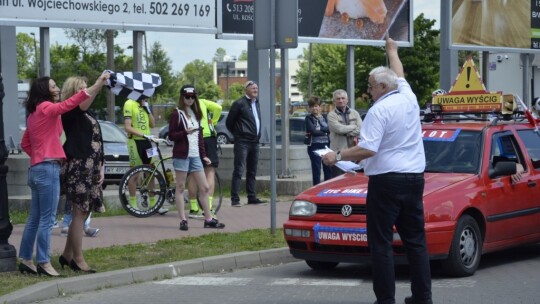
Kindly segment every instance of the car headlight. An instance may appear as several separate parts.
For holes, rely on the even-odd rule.
[[[294,216],[312,216],[316,213],[317,209],[316,205],[310,202],[301,200],[294,200],[291,206],[289,215]]]

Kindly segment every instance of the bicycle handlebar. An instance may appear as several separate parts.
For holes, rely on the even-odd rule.
[[[165,143],[168,141],[166,140],[161,138],[155,137],[152,135],[145,135],[144,138],[149,141],[153,142],[157,144]]]

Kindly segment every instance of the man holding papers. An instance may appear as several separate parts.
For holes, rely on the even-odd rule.
[[[372,257],[373,277],[373,288],[378,304],[395,303],[395,278],[392,248],[393,226],[395,226],[405,246],[411,270],[411,286],[412,296],[405,298],[405,304],[422,303],[432,303],[430,266],[427,251],[424,224],[423,199],[425,158],[420,123],[418,102],[410,86],[404,78],[403,67],[398,55],[396,42],[389,37],[386,33],[386,50],[390,67],[378,67],[369,72],[368,90],[375,102],[365,118],[360,131],[360,140],[357,146],[335,152],[328,152],[323,157],[323,162],[328,165],[332,165],[341,160],[363,161],[365,175],[369,177],[367,200],[367,230],[368,242]]]

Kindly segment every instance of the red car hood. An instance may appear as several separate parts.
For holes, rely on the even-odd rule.
[[[331,203],[333,198],[341,202],[343,198],[351,199],[358,198],[364,201],[367,194],[368,178],[361,173],[354,174],[349,173],[340,176],[312,187],[297,195],[296,200],[308,200],[315,203]],[[425,173],[425,180],[424,197],[434,192],[474,176],[474,174],[456,173]]]

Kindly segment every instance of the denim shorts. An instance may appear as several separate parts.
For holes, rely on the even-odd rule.
[[[192,172],[203,171],[203,166],[200,157],[189,157],[185,159],[174,158],[173,161],[173,166],[176,172],[177,171],[188,172]]]

